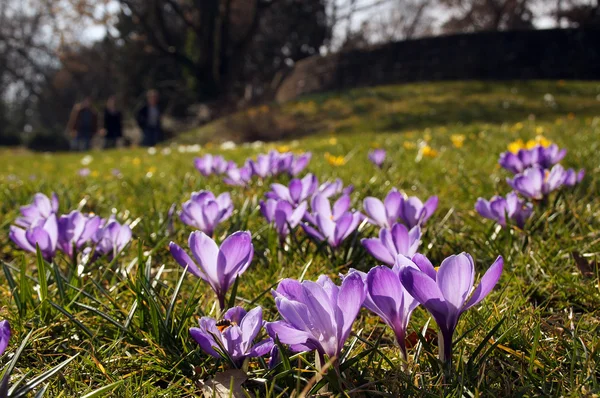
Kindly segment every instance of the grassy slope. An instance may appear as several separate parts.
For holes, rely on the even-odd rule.
[[[499,253],[505,257],[505,271],[498,288],[481,306],[463,316],[456,337],[468,331],[457,347],[458,376],[445,388],[427,354],[420,357],[410,381],[376,354],[361,361],[350,376],[357,386],[374,381],[369,387],[396,395],[402,391],[413,395],[479,393],[486,395],[578,395],[599,390],[599,303],[598,269],[592,277],[584,277],[572,261],[571,251],[597,256],[600,251],[600,200],[597,174],[600,137],[600,83],[565,83],[550,82],[485,84],[475,82],[426,84],[358,89],[336,95],[316,95],[303,100],[235,116],[241,121],[219,121],[184,136],[181,142],[207,141],[245,136],[244,123],[254,120],[267,126],[295,126],[300,133],[318,133],[298,141],[220,151],[215,144],[204,147],[237,161],[274,147],[288,146],[293,150],[312,150],[314,157],[308,169],[322,180],[338,177],[357,186],[353,199],[357,209],[366,195],[383,197],[393,185],[423,199],[436,193],[440,198],[439,210],[427,225],[422,250],[436,263],[451,254],[466,250],[474,256],[479,271],[485,270]],[[219,236],[245,227],[254,233],[255,259],[250,270],[241,279],[238,296],[241,300],[255,300],[266,308],[266,319],[275,319],[273,300],[265,292],[282,277],[298,277],[308,262],[307,279],[326,273],[333,276],[349,267],[367,269],[376,263],[351,241],[335,259],[323,253],[298,233],[299,244],[286,253],[276,248],[274,235],[257,212],[256,203],[269,186],[255,185],[247,190],[228,188],[216,178],[203,179],[191,166],[195,153],[179,153],[176,146],[169,154],[150,155],[141,149],[92,153],[91,177],[77,177],[82,154],[40,155],[1,152],[0,185],[0,258],[18,268],[22,255],[8,239],[8,226],[35,191],[59,193],[62,213],[76,207],[105,216],[115,211],[121,220],[135,221],[135,242],[120,262],[125,267],[140,256],[139,264],[150,261],[152,276],[165,264],[156,291],[167,306],[181,271],[167,253],[168,239],[184,244],[190,229],[176,221],[176,236],[166,237],[164,220],[171,203],[182,203],[195,190],[231,191],[238,212],[219,229]],[[4,277],[0,287],[1,318],[10,319],[14,332],[10,352],[29,330],[34,329],[34,339],[19,361],[18,373],[37,372],[76,352],[85,353],[58,378],[52,380],[49,396],[75,396],[124,378],[116,396],[195,396],[194,381],[218,370],[214,362],[201,354],[186,333],[197,315],[212,310],[213,294],[188,274],[177,300],[173,324],[166,331],[153,321],[142,288],[144,275],[134,263],[130,278],[94,268],[82,279],[73,281],[87,296],[69,288],[61,300],[55,284],[50,285],[50,299],[65,308],[93,334],[90,338],[74,321],[55,310],[42,321],[39,307],[30,307],[19,316]],[[493,225],[473,212],[476,197],[508,192],[505,172],[496,166],[498,154],[516,138],[529,139],[539,133],[569,149],[564,165],[587,168],[585,184],[555,196],[548,208],[538,210],[527,230],[495,233]],[[397,354],[388,331],[364,310],[353,329],[373,344],[379,339],[382,353],[394,360]],[[502,345],[490,350],[484,361],[479,353],[470,367],[466,364],[486,335],[501,319],[506,319],[494,336]],[[392,165],[386,172],[377,170],[365,160],[369,148],[376,146],[387,148]],[[137,295],[141,301],[126,332],[73,302],[88,304],[124,324]],[[418,150],[411,147],[426,138],[439,156],[415,161]],[[428,316],[418,308],[408,328],[421,328]],[[331,166],[325,159],[325,152],[344,157],[345,165]],[[294,388],[296,382],[291,374],[277,381],[277,386]],[[463,148],[455,148],[449,138],[454,134],[466,135]],[[36,276],[34,256],[25,255],[29,275]],[[368,347],[359,341],[353,348],[352,356]],[[123,174],[119,179],[110,173],[115,167]],[[361,235],[372,235],[376,231],[367,227]],[[554,102],[543,100],[546,93],[552,94]],[[59,265],[66,269],[66,259],[58,260]]]

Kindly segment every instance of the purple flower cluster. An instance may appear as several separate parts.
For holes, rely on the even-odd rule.
[[[573,169],[566,169],[558,163],[566,156],[566,149],[561,149],[555,144],[547,146],[537,145],[530,149],[520,149],[516,154],[508,151],[501,154],[499,160],[501,166],[515,175],[511,178],[506,179],[508,185],[514,190],[505,197],[497,196],[492,197],[489,201],[479,197],[474,208],[481,216],[495,221],[504,228],[510,223],[520,228],[524,228],[526,221],[533,215],[533,204],[519,198],[517,193],[535,203],[545,199],[553,192],[565,186],[570,187],[574,186],[583,180],[585,173],[583,169],[577,172]]]
[[[294,178],[290,182],[288,187],[279,183],[275,183],[271,184],[271,191],[266,193],[265,195],[267,199],[281,200],[289,203],[296,208],[301,203],[311,198],[314,194],[318,187],[318,179],[312,174],[308,174],[301,179]]]
[[[538,166],[544,169],[548,169],[562,160],[566,154],[566,149],[560,149],[555,143],[546,147],[538,145],[530,149],[520,149],[516,154],[512,152],[508,151],[501,154],[499,160],[499,165],[514,174],[522,173],[522,172],[531,167]]]
[[[263,327],[262,308],[257,307],[247,312],[242,307],[233,307],[225,312],[221,321],[206,317],[202,317],[199,321],[199,327],[190,327],[190,335],[199,345],[204,352],[216,358],[222,358],[229,359],[239,369],[247,358],[260,357],[270,352],[275,345],[271,337],[255,344],[254,341]]]
[[[226,220],[230,217],[233,211],[233,204],[229,193],[223,193],[216,197],[212,192],[208,191],[192,192],[191,199],[182,204],[182,211],[178,213],[181,221],[187,225],[194,227],[210,236],[212,236],[217,225]]]
[[[440,330],[440,360],[451,362],[452,338],[460,317],[465,311],[479,303],[489,294],[500,278],[504,262],[500,256],[483,276],[479,285],[474,289],[475,274],[473,261],[470,255],[464,253],[446,258],[437,271],[426,257],[418,254],[410,258],[399,255],[392,270],[386,266],[373,267],[368,273],[352,270],[344,277],[340,286],[334,284],[329,277],[323,275],[315,282],[284,279],[272,293],[282,320],[267,323],[266,328],[270,337],[288,345],[293,352],[316,351],[322,356],[338,359],[361,307],[365,307],[379,316],[393,331],[402,353],[406,359],[405,336],[411,313],[420,304],[431,313]]]
[[[528,198],[535,200],[541,200],[552,192],[557,190],[563,186],[573,186],[580,182],[583,178],[585,173],[583,169],[576,173],[573,169],[565,170],[560,164],[556,164],[550,169],[545,169],[538,165],[531,167],[516,175],[511,179],[507,177],[507,182],[515,191]]]
[[[350,198],[347,194],[342,196],[331,206],[330,200],[322,194],[317,194],[312,200],[310,213],[305,214],[305,219],[309,222],[301,224],[306,234],[312,238],[320,242],[326,242],[333,248],[338,248],[344,240],[354,232],[364,217],[359,211],[350,211]]]
[[[482,198],[478,199],[475,206],[476,211],[485,218],[493,220],[503,227],[507,227],[507,220],[511,220],[518,228],[523,228],[526,222],[531,216],[533,212],[533,205],[519,198],[515,192],[511,192],[505,196],[507,197],[495,196],[489,201]]]
[[[339,357],[345,342],[349,336],[354,322],[366,296],[365,286],[360,274],[346,276],[340,287],[334,284],[329,277],[322,275],[316,282],[308,281],[299,282],[292,279],[285,279],[278,285],[277,289],[272,291],[277,309],[282,317],[281,321],[267,323],[266,328],[270,336],[290,346],[291,351],[299,352],[316,350],[320,355],[327,355],[331,358]]]
[[[307,202],[303,202],[294,208],[288,201],[273,199],[268,199],[265,201],[260,200],[260,209],[261,213],[269,223],[274,224],[281,242],[283,242],[290,232],[290,228],[293,229],[299,225],[305,215],[307,208]]]
[[[431,196],[424,204],[418,197],[406,197],[397,190],[394,187],[388,194],[383,202],[377,198],[371,197],[365,198],[363,202],[363,208],[368,217],[369,222],[382,228],[389,228],[399,221],[410,228],[417,226],[422,226],[431,216],[437,208],[438,204],[438,200],[437,196]]]
[[[378,148],[373,150],[369,152],[368,157],[371,162],[376,166],[379,168],[382,168],[386,158],[386,151]]]
[[[280,152],[273,150],[266,154],[260,154],[254,159],[249,158],[244,162],[243,166],[239,166],[232,161],[226,161],[222,156],[208,154],[202,157],[196,158],[194,162],[196,168],[203,176],[218,175],[225,175],[223,180],[226,184],[234,186],[246,186],[254,176],[263,179],[283,174],[286,174],[293,177],[301,173],[306,167],[311,159],[312,155],[309,151],[300,155],[295,155],[291,152]]]
[[[65,215],[58,216],[58,198],[54,193],[51,200],[43,194],[37,193],[31,205],[21,207],[21,215],[10,228],[9,236],[14,243],[25,251],[36,252],[36,245],[45,259],[50,261],[55,257],[57,249],[71,258],[85,246],[94,245],[97,254],[113,256],[122,250],[131,239],[131,229],[127,226],[122,226],[113,219],[103,220],[97,216],[84,214],[78,211],[72,211]]]
[[[204,176],[217,175],[221,175],[236,167],[235,163],[231,161],[227,161],[220,155],[207,154],[202,157],[198,157],[194,159],[194,165],[197,170]]]
[[[560,149],[555,143],[546,147],[538,145],[530,149],[520,149],[516,154],[508,151],[501,154],[499,160],[501,166],[515,175],[512,179],[507,179],[508,184],[517,192],[530,199],[539,200],[563,186],[573,186],[580,182],[583,178],[585,173],[583,169],[578,172],[572,169],[564,169],[559,163],[565,156],[567,152],[566,149]]]

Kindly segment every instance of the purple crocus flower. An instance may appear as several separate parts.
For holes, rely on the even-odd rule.
[[[362,213],[346,211],[349,201],[349,197],[342,197],[335,203],[333,212],[328,199],[318,194],[313,200],[312,208],[313,214],[304,216],[308,220],[313,220],[314,228],[305,223],[301,224],[305,232],[311,237],[319,241],[327,241],[332,248],[337,248],[348,236],[354,232],[363,218]],[[340,207],[339,211],[336,207]]]
[[[252,174],[249,166],[243,166],[238,168],[234,167],[230,168],[227,172],[227,177],[224,178],[223,181],[225,184],[235,186],[247,186],[251,178]]]
[[[538,164],[544,168],[548,169],[559,162],[565,157],[567,150],[565,149],[560,149],[555,143],[546,147],[539,145],[537,146],[538,152]]]
[[[539,151],[537,146],[533,149],[520,149],[516,154],[509,151],[505,152],[500,155],[499,162],[500,166],[511,172],[515,174],[519,173],[528,168],[538,164],[539,156]]]
[[[431,196],[424,204],[418,197],[411,197],[403,198],[400,208],[399,215],[405,225],[410,228],[418,225],[422,226],[431,216],[437,208],[438,204],[438,196]]]
[[[221,309],[225,309],[225,295],[238,276],[244,273],[251,263],[254,252],[250,233],[245,231],[236,232],[225,239],[219,247],[211,238],[201,231],[195,231],[190,234],[188,243],[195,261],[180,247],[172,241],[169,246],[172,256],[183,267],[188,267],[188,271],[197,277],[206,281],[217,295]]]
[[[257,176],[263,179],[271,175],[272,171],[271,167],[272,165],[272,156],[268,154],[258,154],[256,161],[250,159],[246,162],[250,168],[252,175]]]
[[[518,174],[512,179],[507,179],[507,183],[516,191],[529,198],[536,200],[540,200],[562,186],[567,176],[565,169],[559,163],[550,170],[546,170],[539,166],[535,166],[527,169],[522,173]]]
[[[294,155],[290,152],[280,153],[274,150],[269,153],[272,157],[272,174],[274,175],[282,173],[288,173],[289,175],[289,170],[292,163],[294,159]]]
[[[378,148],[373,150],[369,152],[368,157],[371,162],[376,166],[380,168],[381,168],[386,158],[386,151],[382,149]]]
[[[531,216],[533,212],[533,205],[519,198],[515,192],[511,192],[505,198],[500,196],[495,196],[489,201],[479,197],[474,208],[482,217],[496,221],[501,226],[506,227],[507,223],[507,218],[520,228],[523,228],[526,222]]]
[[[388,193],[388,194],[383,202],[375,197],[366,197],[363,202],[363,208],[368,217],[369,222],[375,225],[377,225],[383,228],[389,228],[397,222],[401,212],[401,208],[404,199],[403,195],[394,188]]]
[[[413,267],[406,267],[401,274],[401,281],[406,291],[418,301],[434,317],[439,329],[439,356],[441,361],[450,364],[452,355],[452,338],[460,317],[465,311],[482,301],[492,290],[497,283],[501,275],[503,267],[503,259],[500,255],[483,276],[478,286],[473,290],[475,273],[473,259],[469,254],[463,253],[446,258],[437,271],[432,267],[427,271],[417,270]]]
[[[576,171],[572,169],[568,169],[566,172],[564,183],[565,186],[573,187],[574,186],[582,181],[585,175],[585,169],[580,169],[577,173]]]
[[[522,173],[526,169],[536,166],[539,166],[544,169],[548,169],[562,160],[566,154],[566,149],[561,149],[555,144],[545,147],[538,145],[530,149],[520,149],[516,154],[511,152],[505,152],[500,155],[499,164],[504,168],[514,174]]]
[[[56,214],[51,214],[47,219],[39,219],[32,224],[26,229],[11,225],[9,235],[10,239],[22,249],[34,253],[36,252],[36,244],[38,245],[43,257],[49,261],[53,258],[56,252],[58,237],[58,227]]]
[[[410,231],[403,225],[398,223],[393,225],[391,229],[386,228],[382,228],[379,233],[379,238],[374,238],[362,239],[361,243],[370,254],[378,260],[389,265],[394,265],[399,254],[409,257],[414,256],[421,242],[421,230],[419,226],[413,227]]]
[[[58,220],[58,248],[70,257],[74,256],[74,250],[78,250],[89,241],[90,241],[102,223],[102,219],[97,216],[87,216],[78,211],[73,211],[66,215],[62,215]]]
[[[343,181],[339,178],[332,182],[326,182],[320,185],[316,191],[314,195],[321,195],[327,198],[331,197],[338,194],[346,195],[350,195],[354,189],[353,185],[348,185],[350,186],[344,188]]]
[[[343,215],[348,212],[350,208],[351,200],[348,195],[342,195],[334,202],[333,207],[330,204],[329,198],[321,193],[313,197],[311,201],[311,212],[305,212],[304,219],[310,223],[316,225],[317,223],[317,215],[320,214],[324,215],[334,221],[336,221]]]
[[[233,165],[227,162],[222,156],[218,155],[207,154],[204,156],[195,158],[194,161],[195,168],[204,176],[209,176],[213,174],[219,175],[224,173]]]
[[[292,156],[292,160],[288,168],[288,173],[292,176],[296,176],[306,168],[312,157],[312,152],[307,152],[297,156]]]
[[[122,251],[132,238],[132,232],[130,227],[124,224],[122,225],[112,217],[104,221],[104,224],[99,228],[97,230],[92,239],[96,244],[96,252],[100,255],[106,255],[110,258],[112,258]]]
[[[317,178],[312,174],[308,174],[301,179],[292,179],[290,182],[288,187],[278,183],[271,184],[271,191],[266,194],[265,196],[270,199],[283,200],[288,202],[295,207],[297,206],[311,197],[317,188],[318,184]]]
[[[87,177],[91,174],[91,170],[89,168],[85,167],[78,170],[78,175],[81,177]]]
[[[268,333],[273,339],[277,338],[283,343],[289,345],[292,351],[299,352],[317,350],[321,356],[327,355],[331,358],[339,357],[345,342],[349,336],[353,324],[363,303],[366,294],[363,280],[359,274],[349,274],[343,281],[340,287],[335,285],[328,276],[323,275],[318,278],[317,282],[307,281],[300,282],[292,279],[285,279],[281,281],[276,290],[272,291],[278,311],[283,319],[279,321],[267,323],[266,328]]]
[[[274,223],[281,242],[283,242],[290,232],[290,228],[295,228],[300,222],[306,213],[307,205],[306,201],[301,203],[294,209],[290,203],[284,200],[268,199],[265,201],[260,200],[260,211],[269,223]]]
[[[256,344],[253,344],[263,325],[262,314],[262,307],[257,307],[247,312],[241,307],[233,307],[223,314],[223,320],[218,322],[214,318],[202,317],[199,321],[199,327],[190,327],[190,335],[200,346],[204,352],[216,358],[224,357],[231,360],[238,369],[242,366],[246,358],[266,356],[274,346],[273,340],[269,338]]]
[[[405,268],[409,267],[429,273],[436,272],[428,259],[418,253],[412,260],[401,255],[397,257],[393,269],[386,266],[378,266],[371,269],[367,274],[352,269],[350,273],[357,273],[361,275],[366,285],[366,295],[363,306],[378,315],[393,331],[402,354],[403,359],[407,359],[405,339],[407,328],[412,312],[419,304],[405,289],[401,283],[400,276]]]
[[[27,228],[39,220],[45,220],[53,214],[57,213],[59,205],[58,196],[52,192],[51,199],[41,193],[36,193],[31,204],[20,207],[21,216],[15,220],[15,224],[21,227]]]
[[[11,335],[11,331],[9,322],[7,320],[4,320],[0,321],[0,356],[3,355],[3,354],[8,346]]]
[[[188,225],[196,228],[211,236],[212,236],[217,225],[230,217],[233,211],[233,205],[229,193],[223,193],[216,197],[211,191],[202,191],[198,192],[193,192],[190,200],[186,201],[182,206],[182,210],[179,214],[181,221]]]

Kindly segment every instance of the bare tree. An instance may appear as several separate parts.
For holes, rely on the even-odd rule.
[[[452,15],[444,24],[443,29],[447,32],[497,31],[499,30],[522,29],[533,29],[534,14],[532,8],[534,0],[441,0],[441,4],[447,7],[447,11]]]

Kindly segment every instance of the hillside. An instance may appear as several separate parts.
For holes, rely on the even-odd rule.
[[[47,397],[80,397],[109,385],[92,396],[145,397],[200,397],[202,382],[215,376],[229,383],[228,374],[247,379],[242,387],[259,397],[291,397],[305,389],[314,393],[329,380],[329,392],[352,391],[352,396],[592,396],[600,391],[599,327],[600,295],[598,260],[600,253],[600,82],[550,82],[444,83],[381,87],[307,97],[295,102],[252,109],[192,131],[163,146],[82,153],[45,154],[0,150],[0,308],[0,318],[10,320],[12,336],[1,363],[6,364],[29,332],[33,332],[15,367],[13,382],[23,375],[27,381],[74,355],[80,354],[48,382]],[[288,175],[253,178],[246,187],[225,185],[221,176],[202,176],[194,167],[194,157],[217,153],[241,166],[245,160],[273,150],[313,154],[304,173],[313,173],[320,183],[340,178],[345,186],[354,185],[349,208],[365,212],[364,199],[370,195],[383,200],[393,187],[424,200],[437,194],[440,205],[423,227],[420,250],[437,268],[447,256],[467,251],[474,259],[477,282],[500,254],[505,264],[497,285],[482,302],[462,315],[455,332],[452,370],[444,370],[437,358],[439,350],[432,329],[415,348],[422,327],[436,328],[434,320],[421,305],[413,313],[406,333],[411,337],[405,373],[393,333],[375,314],[363,308],[357,317],[341,358],[341,377],[320,380],[314,353],[294,354],[284,345],[281,365],[270,371],[263,359],[251,358],[247,373],[223,373],[232,366],[206,354],[188,333],[202,315],[221,319],[213,291],[206,282],[183,270],[168,250],[170,240],[188,251],[188,238],[193,230],[176,215],[193,192],[204,190],[232,195],[233,214],[217,226],[214,236],[219,243],[235,231],[250,231],[254,252],[252,263],[238,280],[231,302],[248,310],[260,304],[265,321],[281,319],[270,291],[285,277],[314,281],[323,274],[340,284],[339,274],[354,268],[365,272],[380,263],[361,246],[361,239],[377,237],[378,227],[364,223],[335,249],[313,240],[298,226],[281,246],[275,229],[262,216],[258,206],[273,183],[289,184]],[[20,249],[9,237],[9,229],[36,192],[59,196],[59,215],[75,210],[106,218],[112,215],[132,230],[133,238],[113,261],[104,255],[95,262],[57,252],[51,263]],[[508,194],[510,173],[498,165],[499,154],[511,149],[552,142],[567,150],[562,166],[586,170],[583,182],[533,202],[534,214],[523,226],[502,228],[473,210],[477,199]],[[381,170],[368,161],[368,153],[376,147],[387,150],[387,159]],[[284,138],[275,142],[233,143],[225,141],[258,138],[265,141]]]

